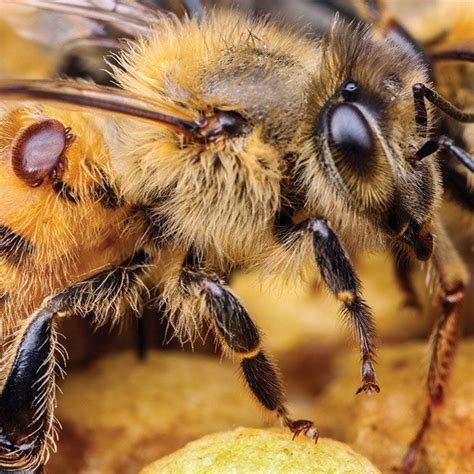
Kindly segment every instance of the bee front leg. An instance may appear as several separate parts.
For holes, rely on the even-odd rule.
[[[150,260],[149,255],[141,250],[121,265],[101,272],[83,281],[76,283],[54,296],[47,298],[40,309],[25,321],[5,354],[0,383],[0,472],[18,471],[41,472],[42,466],[47,462],[50,449],[54,448],[55,440],[54,418],[56,357],[59,347],[57,341],[56,322],[59,317],[69,316],[74,313],[84,314],[94,311],[112,311],[115,315],[125,299],[132,304],[143,287],[141,279]]]
[[[207,310],[208,316],[225,351],[240,358],[240,363],[243,374],[250,389],[259,402],[267,409],[274,412],[290,430],[294,437],[302,433],[308,437],[317,441],[319,433],[310,420],[292,420],[289,415],[280,375],[274,365],[265,353],[261,346],[261,337],[257,327],[250,317],[247,311],[234,294],[224,284],[217,276],[208,274],[196,268],[185,266],[182,271],[181,282],[186,291],[194,291],[204,304]]]
[[[312,233],[314,255],[322,277],[324,281],[330,290],[342,304],[343,315],[349,319],[359,343],[362,363],[361,372],[362,384],[356,393],[364,391],[369,394],[373,391],[377,392],[381,391],[376,382],[373,359],[375,350],[375,329],[371,311],[361,296],[361,284],[349,259],[339,240],[328,224],[326,220],[318,218],[311,218],[306,223],[306,229]]]
[[[308,232],[312,235],[314,256],[322,278],[326,285],[333,294],[342,304],[343,315],[348,319],[359,342],[361,357],[361,374],[362,384],[356,393],[364,391],[368,393],[381,391],[376,382],[373,358],[375,351],[375,329],[371,311],[363,299],[361,292],[361,285],[348,256],[336,235],[332,230],[326,220],[321,218],[311,218],[296,225],[291,224],[289,217],[282,214],[276,222],[276,236],[283,246],[288,238],[298,234],[302,236]],[[288,241],[293,242],[292,238]]]
[[[448,161],[443,161],[441,164],[441,169],[443,177],[443,184],[445,192],[449,195],[449,198],[453,200],[466,211],[474,213],[474,187],[471,183],[469,174],[458,169]]]
[[[417,433],[412,441],[403,461],[402,465],[405,472],[411,472],[416,462],[417,456],[426,433],[430,426],[434,409],[443,404],[446,387],[458,340],[460,311],[465,289],[469,278],[469,274],[456,250],[441,224],[436,223],[437,242],[432,259],[434,272],[438,280],[438,296],[441,307],[441,315],[434,328],[432,339],[432,348],[427,383],[427,390],[428,398],[422,423]]]
[[[431,155],[441,149],[449,152],[465,167],[471,172],[474,172],[474,161],[470,154],[468,153],[460,147],[454,144],[453,140],[446,136],[442,135],[441,136],[431,137],[415,154],[416,158],[420,160]]]

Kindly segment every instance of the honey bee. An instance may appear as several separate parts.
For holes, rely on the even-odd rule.
[[[427,66],[420,57],[386,39],[374,36],[368,27],[336,21],[328,33],[317,40],[265,19],[254,19],[234,11],[204,11],[196,1],[186,3],[193,14],[182,18],[161,14],[134,0],[107,2],[90,1],[30,0],[20,3],[111,23],[136,37],[119,55],[120,66],[111,66],[118,90],[78,81],[0,81],[0,97],[4,104],[0,125],[2,198],[0,234],[3,338],[9,340],[4,353],[0,387],[0,468],[11,470],[42,469],[54,444],[55,367],[61,350],[57,340],[57,324],[68,315],[94,316],[93,325],[117,321],[127,306],[138,310],[154,290],[159,292],[171,325],[182,340],[193,339],[207,320],[226,353],[238,357],[246,383],[261,405],[275,414],[295,436],[301,433],[317,441],[318,431],[311,421],[290,418],[279,373],[262,347],[260,331],[234,293],[227,286],[228,276],[233,269],[254,267],[277,273],[300,271],[313,260],[325,284],[337,298],[359,344],[361,360],[361,385],[357,392],[379,392],[374,368],[375,324],[347,250],[400,246],[420,261],[430,261],[439,284],[438,297],[443,311],[435,337],[430,376],[430,399],[434,403],[442,397],[459,308],[469,275],[438,218],[442,191],[437,149],[446,148],[471,173],[474,169],[472,158],[454,143],[431,135],[438,108],[457,120],[473,122],[474,115],[461,112],[432,90]]]

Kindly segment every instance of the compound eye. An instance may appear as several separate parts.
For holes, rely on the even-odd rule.
[[[34,123],[22,130],[16,138],[11,151],[12,168],[17,177],[31,187],[39,186],[47,177],[54,178],[64,170],[64,153],[68,145],[72,140],[69,129],[65,128],[59,120],[49,119]]]
[[[371,158],[374,154],[374,139],[369,124],[363,115],[357,107],[353,105],[344,103],[340,103],[334,107],[330,117],[329,126],[329,142],[332,148],[352,167],[362,170],[370,166]]]
[[[358,84],[354,81],[352,80],[348,80],[343,86],[341,92],[343,99],[348,102],[351,102],[356,101],[359,95],[359,88]]]

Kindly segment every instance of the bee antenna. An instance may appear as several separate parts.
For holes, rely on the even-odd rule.
[[[447,60],[454,60],[470,62],[474,62],[474,53],[466,51],[458,50],[449,50],[440,52],[431,55],[430,58],[432,61]]]
[[[412,86],[416,116],[416,122],[419,129],[424,132],[426,128],[427,118],[426,107],[424,103],[425,98],[449,116],[460,122],[467,123],[474,123],[474,113],[466,113],[456,107],[433,90],[421,83],[417,83]]]
[[[135,96],[127,92],[93,84],[75,83],[64,81],[38,80],[20,80],[14,81],[2,80],[0,84],[0,100],[14,100],[35,101],[74,105],[88,109],[94,109],[158,123],[179,133],[200,138],[199,132],[201,127],[200,118],[170,102],[147,97]]]
[[[426,99],[449,116],[458,121],[464,123],[474,123],[474,113],[466,113],[456,107],[433,90],[421,83],[417,83],[412,86],[414,99],[415,113],[415,119],[418,132],[421,136],[425,136],[427,131],[427,120],[428,122],[427,112],[424,100]],[[456,146],[450,138],[445,136],[440,136],[429,139],[415,154],[418,159],[422,159],[434,153],[439,149],[444,149],[448,151],[458,159],[460,163],[473,173],[474,171],[474,161],[470,155],[460,147]]]
[[[191,18],[195,18],[198,20],[199,24],[201,23],[203,18],[204,10],[203,6],[200,0],[183,0],[183,3],[187,11],[187,12]]]

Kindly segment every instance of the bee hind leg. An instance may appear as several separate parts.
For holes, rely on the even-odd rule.
[[[208,274],[196,268],[185,266],[182,271],[181,282],[189,288],[194,288],[203,300],[210,320],[221,343],[224,351],[240,358],[240,365],[245,379],[251,391],[258,401],[268,410],[276,413],[283,423],[293,433],[293,437],[303,434],[316,442],[319,436],[318,431],[310,420],[292,420],[289,416],[281,378],[275,366],[261,347],[261,337],[258,329],[246,310],[235,295],[231,292],[217,276]]]
[[[405,456],[402,465],[404,472],[410,472],[414,467],[422,444],[426,434],[429,429],[435,410],[443,404],[445,397],[445,392],[458,340],[459,326],[459,318],[464,292],[468,279],[468,273],[461,259],[441,225],[437,223],[436,231],[439,239],[433,255],[433,265],[435,274],[438,280],[438,295],[441,307],[441,314],[435,326],[432,336],[432,348],[427,383],[427,402],[421,426],[413,439]]]
[[[4,356],[2,373],[0,377],[0,472],[39,472],[48,459],[50,450],[54,448],[55,435],[54,422],[55,385],[58,349],[56,326],[57,318],[68,316],[74,313],[85,314],[93,310],[100,310],[107,304],[105,311],[120,307],[121,301],[134,299],[130,296],[142,289],[141,276],[145,271],[150,256],[144,252],[139,251],[121,265],[103,271],[83,281],[76,283],[57,294],[44,300],[42,307],[24,322]]]
[[[57,335],[53,318],[55,312],[46,306],[32,316],[21,329],[13,348],[7,356],[9,371],[2,386],[0,398],[0,466],[6,470],[29,469],[37,469],[47,461],[46,446],[55,440],[51,439],[53,427],[53,409],[55,385],[54,381],[55,359],[55,349],[57,345]]]

